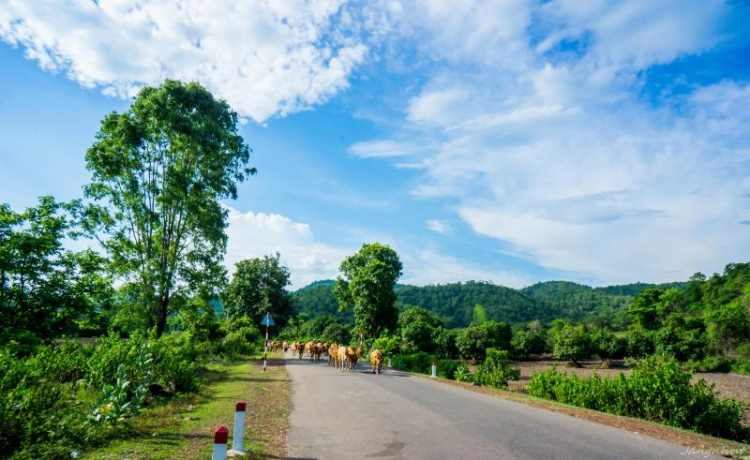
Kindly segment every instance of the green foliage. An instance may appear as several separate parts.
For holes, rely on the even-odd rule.
[[[653,353],[654,349],[653,338],[653,333],[646,331],[639,327],[634,327],[629,330],[627,338],[627,356],[635,358],[645,357]]]
[[[486,351],[486,357],[484,361],[478,368],[474,376],[474,381],[478,382],[486,386],[497,388],[507,389],[507,382],[510,380],[518,380],[520,377],[520,369],[512,367],[508,364],[509,354],[507,350],[500,350],[489,347]]]
[[[130,392],[131,383],[127,378],[127,371],[125,365],[121,364],[118,368],[115,377],[115,383],[105,385],[103,389],[101,398],[94,408],[89,419],[97,423],[105,423],[111,425],[124,422],[124,419],[137,415],[145,400],[148,390],[147,382],[143,381]]]
[[[747,441],[750,437],[748,429],[742,426],[742,405],[732,400],[723,400],[718,397],[713,388],[701,380],[695,385],[690,384],[692,373],[683,371],[677,361],[671,357],[654,357],[642,359],[627,377],[622,374],[615,378],[602,379],[596,374],[583,378],[573,375],[569,376],[554,369],[541,372],[533,376],[526,388],[530,395],[614,414],[642,418],[711,435],[720,436],[740,441]]]
[[[549,312],[546,305],[528,297],[516,290],[486,282],[471,281],[464,283],[456,283],[418,287],[414,286],[404,286],[396,289],[399,308],[403,308],[407,305],[420,307],[430,311],[444,322],[446,328],[455,328],[466,327],[473,321],[475,305],[481,305],[486,319],[492,321],[525,322],[535,319],[547,320],[555,316],[556,312]]]
[[[210,295],[224,283],[225,271],[221,263],[226,244],[227,210],[221,206],[221,199],[236,198],[237,184],[256,171],[248,168],[249,149],[237,132],[238,116],[224,101],[217,100],[199,84],[167,80],[159,87],[144,87],[127,111],[119,113],[112,112],[103,120],[95,141],[86,154],[86,164],[93,177],[84,194],[94,202],[80,208],[86,232],[95,238],[103,233],[107,237],[98,239],[112,257],[112,264],[119,274],[126,276],[134,300],[129,307],[138,309],[160,336],[165,328],[171,300],[177,290]]]
[[[336,282],[330,280],[307,286],[297,291],[292,294],[292,301],[297,312],[311,318],[322,316],[335,316],[344,323],[350,325],[354,324],[354,318],[352,309],[341,311],[338,301],[332,290]]]
[[[341,263],[340,270],[342,274],[334,287],[334,292],[343,311],[353,306],[356,327],[364,328],[368,336],[377,338],[386,331],[394,331],[398,317],[398,313],[394,305],[396,298],[394,291],[394,287],[402,272],[402,265],[396,252],[388,246],[377,243],[363,245],[359,252],[347,258]]]
[[[606,362],[616,358],[621,358],[625,356],[627,343],[623,338],[619,337],[607,329],[603,328],[599,329],[590,337],[591,341],[591,351],[599,356],[603,360]]]
[[[67,214],[72,205],[58,203],[51,197],[41,197],[38,206],[28,208],[22,213],[14,213],[8,204],[0,204],[0,345],[13,341],[28,353],[40,342],[65,334],[78,334],[82,326],[89,334],[102,328],[100,312],[108,307],[113,295],[110,279],[103,275],[104,260],[95,252],[88,250],[76,253],[62,249],[64,238],[73,236],[71,220]]]
[[[441,321],[427,310],[417,307],[412,307],[401,312],[398,319],[398,327],[406,348],[416,351],[423,351],[429,353],[435,353],[436,349],[436,344],[435,339],[438,332],[438,328],[442,326]]]
[[[464,364],[460,364],[456,369],[454,373],[454,380],[462,382],[474,382],[474,375],[470,372],[468,367]]]
[[[391,336],[382,336],[375,340],[372,346],[373,351],[376,349],[381,351],[385,357],[393,357],[401,352],[401,340],[399,337]]]
[[[332,343],[341,344],[346,344],[350,343],[351,339],[349,328],[347,325],[336,322],[332,322],[325,328],[322,334],[323,339],[328,342]]]
[[[411,372],[426,374],[431,373],[431,366],[435,359],[432,355],[424,352],[420,352],[412,354],[403,354],[397,355],[391,360],[394,368]]]
[[[280,263],[280,253],[273,256],[243,260],[236,264],[236,268],[231,280],[224,294],[224,306],[231,317],[247,316],[255,320],[257,325],[267,312],[271,313],[278,327],[282,328],[294,313],[291,296],[284,288],[290,284],[290,274],[289,269]]]
[[[526,330],[517,331],[513,336],[511,343],[514,356],[521,359],[526,359],[533,355],[543,354],[547,350],[547,346],[545,334],[538,323],[530,323]]]
[[[441,359],[436,361],[436,373],[438,377],[449,379],[455,379],[455,374],[462,365],[452,360]]]
[[[485,356],[485,351],[489,348],[496,348],[510,351],[511,347],[512,330],[508,324],[499,322],[490,321],[479,326],[471,326],[460,331],[456,339],[456,343],[460,356],[465,359],[473,359],[480,362]]]
[[[567,360],[572,364],[577,365],[578,361],[590,355],[591,349],[591,343],[590,338],[584,325],[566,325],[556,334],[553,354],[558,359]]]
[[[481,325],[488,321],[486,310],[479,304],[475,304],[472,315],[472,325]]]
[[[458,358],[459,352],[456,343],[458,331],[454,330],[439,328],[435,332],[435,339],[436,353],[438,357],[446,359],[453,359]]]

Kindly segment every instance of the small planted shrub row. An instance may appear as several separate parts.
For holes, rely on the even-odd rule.
[[[552,369],[536,374],[527,385],[527,392],[533,396],[618,415],[641,418],[707,434],[742,441],[750,441],[750,430],[742,425],[742,405],[736,401],[720,399],[714,389],[702,380],[695,384],[691,384],[692,373],[683,371],[678,361],[672,357],[653,356],[640,360],[628,377],[621,373],[618,377],[603,379],[596,374],[583,378]]]

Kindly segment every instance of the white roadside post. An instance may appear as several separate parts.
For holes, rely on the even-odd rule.
[[[391,358],[388,358],[388,360],[387,367],[389,368],[393,367],[392,366]]]
[[[232,449],[228,453],[228,457],[242,456],[246,455],[244,448],[244,431],[245,421],[246,401],[239,401],[236,405],[235,419],[234,423],[233,442]]]
[[[213,449],[212,460],[227,460],[227,452],[228,430],[226,427],[222,426],[215,431],[214,440],[214,445]]]
[[[437,363],[433,362],[431,368],[431,377],[435,378],[437,376],[436,373],[436,364]]]

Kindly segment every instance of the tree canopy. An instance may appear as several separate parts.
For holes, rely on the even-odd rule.
[[[288,268],[281,264],[279,253],[272,256],[265,256],[261,258],[248,259],[238,262],[231,280],[224,293],[224,305],[229,315],[233,317],[247,316],[259,322],[267,312],[272,314],[277,325],[282,328],[293,315],[294,311],[290,294],[285,289],[290,283],[290,273]]]
[[[175,294],[203,292],[207,295],[215,293],[223,284],[225,272],[221,264],[227,241],[225,232],[227,212],[219,200],[236,197],[237,184],[256,171],[248,166],[250,150],[237,132],[238,116],[225,101],[219,100],[199,84],[166,80],[161,86],[143,88],[129,109],[122,113],[111,113],[103,120],[95,142],[86,153],[86,164],[93,177],[85,189],[85,196],[93,201],[84,208],[86,229],[91,236],[97,237],[111,256],[113,266],[131,288],[130,297],[135,299],[134,306],[159,336],[163,332],[170,309],[170,301]]]
[[[353,307],[356,326],[364,329],[368,335],[377,338],[384,330],[394,331],[398,317],[398,312],[395,307],[396,296],[394,292],[394,287],[402,272],[402,264],[396,252],[388,246],[377,243],[363,245],[359,252],[345,259],[341,264],[340,269],[341,273],[334,288],[334,292],[343,310]]]

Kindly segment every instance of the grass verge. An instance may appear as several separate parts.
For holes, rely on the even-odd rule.
[[[282,357],[270,359],[267,373],[262,371],[262,365],[257,359],[232,364],[212,363],[206,377],[207,383],[198,394],[178,397],[165,404],[144,410],[141,415],[131,420],[126,432],[129,438],[114,441],[102,448],[86,452],[83,458],[90,459],[146,460],[211,458],[213,435],[216,428],[223,425],[229,428],[231,449],[235,403],[240,400],[247,401],[245,437],[244,444],[250,458],[283,458],[286,450],[285,444],[290,406],[290,385]]]
[[[750,460],[750,445],[740,443],[720,438],[713,437],[645,420],[615,415],[546,400],[520,393],[485,387],[475,387],[470,383],[462,382],[441,378],[433,378],[423,374],[400,371],[415,376],[462,388],[468,390],[505,399],[591,421],[645,435],[687,447],[685,455],[702,457],[709,454],[745,460]]]

